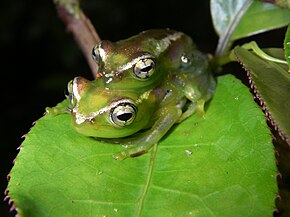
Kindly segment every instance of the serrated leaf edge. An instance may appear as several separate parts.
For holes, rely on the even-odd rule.
[[[235,57],[236,55],[237,60],[242,66],[243,69],[247,72],[247,76],[249,81],[250,87],[254,94],[256,99],[260,100],[259,101],[260,106],[264,113],[267,119],[278,133],[282,140],[284,140],[290,147],[290,138],[287,138],[286,136],[280,128],[267,108],[267,106],[265,102],[261,96],[258,90],[255,85],[255,83],[252,78],[250,69],[247,68],[246,64],[244,64],[238,56],[234,50]]]

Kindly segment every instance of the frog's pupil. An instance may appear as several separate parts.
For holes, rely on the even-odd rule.
[[[133,115],[132,113],[123,113],[125,114],[118,115],[118,119],[122,121],[126,121],[125,122],[131,119]]]
[[[151,70],[152,69],[152,65],[145,67],[141,69],[141,72],[147,72]]]

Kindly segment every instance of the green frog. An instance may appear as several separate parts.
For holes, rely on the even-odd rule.
[[[133,37],[115,42],[105,40],[100,42],[93,48],[92,55],[99,67],[96,80],[90,81],[81,77],[74,78],[68,85],[68,97],[70,101],[69,112],[71,113],[73,126],[77,132],[85,136],[93,137],[104,142],[123,144],[124,150],[113,155],[118,160],[141,155],[147,152],[162,139],[174,124],[179,123],[195,113],[204,115],[204,105],[214,94],[216,83],[211,73],[207,56],[198,50],[190,37],[181,32],[167,29],[145,31]]]

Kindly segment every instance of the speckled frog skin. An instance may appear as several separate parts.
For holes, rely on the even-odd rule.
[[[166,29],[161,30],[148,30],[127,39],[116,42],[102,41],[93,48],[92,56],[100,68],[96,80],[89,81],[81,77],[74,78],[68,85],[70,104],[69,110],[72,116],[73,126],[77,132],[83,135],[93,137],[106,142],[123,144],[128,146],[124,150],[114,155],[114,159],[123,159],[140,155],[149,151],[153,145],[158,143],[173,125],[180,122],[195,113],[203,115],[205,102],[211,98],[215,90],[215,81],[210,71],[208,63],[207,56],[198,51],[191,38],[183,33]]]

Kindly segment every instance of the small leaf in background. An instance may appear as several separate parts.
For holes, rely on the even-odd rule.
[[[241,19],[231,37],[231,40],[236,40],[245,37],[260,33],[279,28],[286,26],[290,23],[290,10],[284,9],[269,3],[265,3],[258,1],[254,1],[253,3]]]
[[[195,115],[174,127],[164,140],[149,153],[142,156],[121,161],[113,160],[112,154],[120,150],[121,146],[101,143],[91,138],[79,135],[72,129],[70,115],[66,114],[55,116],[47,115],[40,119],[28,134],[22,145],[14,166],[10,174],[11,178],[9,182],[9,196],[14,202],[21,217],[68,216],[129,216],[155,217],[182,216],[206,217],[210,216],[243,217],[272,216],[274,209],[277,190],[276,179],[277,174],[272,139],[263,114],[254,101],[248,89],[239,80],[229,75],[219,77],[216,94],[207,107],[206,115],[202,118]]]
[[[287,8],[290,9],[290,1],[288,0],[270,0],[272,1],[266,0],[259,0],[263,2],[268,2],[272,4],[274,4],[278,6],[283,8]]]
[[[220,38],[216,50],[215,55],[218,57],[223,56],[225,52],[229,50],[232,43],[234,41],[241,38],[271,30],[283,27],[290,23],[290,10],[285,9],[274,5],[273,4],[250,0],[231,0],[227,1],[221,0],[211,0],[211,5],[210,5],[212,20],[216,31]]]
[[[211,12],[212,19],[215,29],[217,33],[220,37],[218,43],[215,53],[217,57],[223,56],[226,51],[230,49],[231,43],[231,37],[234,31],[240,20],[244,14],[252,4],[253,0],[231,0],[227,1],[221,0],[211,0],[210,8]]]
[[[236,18],[240,12],[244,8],[247,1],[248,0],[227,0],[229,1],[221,0],[211,0],[210,5],[211,15],[215,31],[220,36],[225,32],[229,25],[233,24],[232,23],[237,21]]]
[[[257,95],[257,97],[260,101],[269,119],[273,125],[278,131],[282,138],[290,145],[290,80],[290,76],[287,72],[286,64],[280,64],[269,61],[262,59],[258,56],[247,50],[241,47],[237,46],[234,50],[238,60],[241,63],[248,73],[249,78],[253,89]],[[277,51],[273,51],[272,54],[277,53]]]
[[[290,25],[288,25],[288,26],[285,37],[284,42],[284,46],[285,58],[288,64],[288,73],[290,70],[289,71],[290,67]]]

